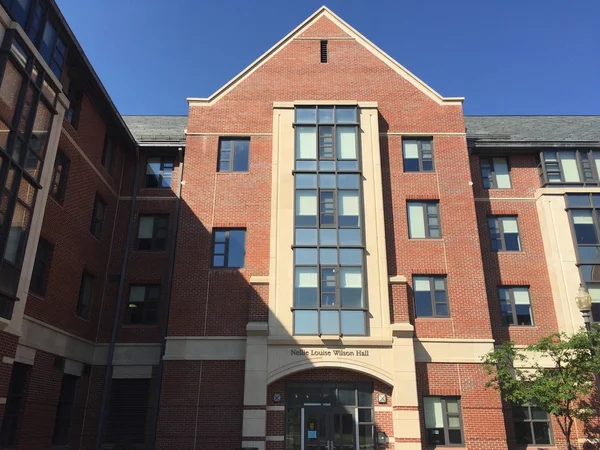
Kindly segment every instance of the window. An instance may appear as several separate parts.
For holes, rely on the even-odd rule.
[[[436,201],[421,202],[409,201],[407,205],[409,232],[409,238],[413,239],[418,238],[440,238],[441,236],[440,220],[439,215],[439,203]]]
[[[517,218],[512,216],[494,216],[488,218],[488,223],[492,247],[492,250],[497,251],[520,251],[521,247],[518,227]]]
[[[70,84],[68,88],[67,96],[69,100],[69,106],[64,115],[65,120],[70,123],[73,128],[77,129],[80,116],[83,97],[83,92],[71,84]]]
[[[404,139],[402,142],[403,149],[404,169],[405,172],[430,172],[434,171],[433,156],[432,139]]]
[[[505,325],[533,325],[533,321],[529,291],[529,288],[525,287],[499,287],[499,294],[502,319],[502,323]]]
[[[570,150],[560,151],[551,150],[540,153],[540,177],[542,186],[551,185],[592,185],[596,186],[599,184],[600,164],[600,151],[582,150]]]
[[[17,442],[17,436],[22,418],[23,407],[28,385],[30,372],[30,366],[18,362],[14,362],[6,401],[2,423],[0,430],[0,447],[4,448],[9,447],[14,447]]]
[[[63,204],[70,163],[69,159],[67,157],[62,151],[58,150],[55,161],[52,180],[51,179],[50,193],[51,197],[55,199],[59,204]]]
[[[358,112],[355,106],[312,106],[295,108],[296,156],[294,178],[295,182],[294,303],[294,335],[367,335],[366,296],[364,290],[364,252],[362,242],[361,181],[358,134]]]
[[[552,444],[552,436],[549,417],[546,411],[534,406],[527,406],[513,405],[512,411],[517,444],[532,445],[547,445]]]
[[[18,22],[25,31],[26,28],[27,20],[29,13],[29,11],[31,0],[2,0],[2,3],[5,7],[10,13],[14,21]]]
[[[413,276],[413,287],[415,306],[415,313],[416,317],[448,317],[450,316],[447,294],[446,276]]]
[[[425,425],[427,436],[427,445],[431,446],[458,445],[463,444],[463,439],[460,398],[452,397],[423,397],[424,405]]]
[[[38,244],[29,290],[34,293],[42,296],[45,294],[54,246],[44,239],[40,237]]]
[[[106,207],[106,203],[96,194],[93,211],[90,232],[96,239],[101,240],[102,236],[102,231],[105,214]]]
[[[148,157],[147,164],[145,186],[147,188],[169,188],[172,186],[172,182],[174,166],[174,159],[170,157]]]
[[[57,409],[54,429],[52,441],[53,445],[68,445],[69,430],[78,377],[76,376],[65,373],[63,376]]]
[[[484,189],[489,189],[493,188],[498,189],[507,189],[512,187],[511,182],[507,158],[503,157],[495,157],[493,158],[480,158],[480,163],[483,185]]]
[[[163,251],[166,247],[166,242],[168,222],[168,215],[145,215],[140,217],[139,222],[137,242],[137,249],[142,250]]]
[[[113,141],[110,135],[106,134],[105,139],[101,162],[102,166],[109,172],[111,172],[113,160]]]
[[[160,285],[141,285],[139,286],[131,286],[128,301],[128,323],[133,324],[153,324],[157,322],[158,309],[158,305],[160,297]]]
[[[219,142],[219,157],[218,172],[248,172],[249,168],[249,155],[250,139],[229,139],[221,138]]]
[[[109,404],[106,427],[106,433],[105,442],[112,444],[122,444],[130,446],[134,444],[143,444],[145,440],[146,423],[149,403],[150,379],[113,379],[111,381]]]
[[[84,318],[88,318],[89,316],[91,304],[93,298],[94,278],[89,272],[84,271],[82,277],[80,288],[79,295],[76,312],[80,316]]]
[[[327,63],[328,61],[328,41],[326,40],[321,40],[320,43],[320,62],[323,63]]]
[[[213,232],[213,267],[218,268],[240,268],[244,267],[245,253],[245,247],[246,229],[215,229]]]

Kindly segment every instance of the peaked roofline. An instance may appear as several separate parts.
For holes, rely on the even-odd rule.
[[[208,98],[187,98],[188,104],[196,106],[210,106],[216,102],[243,80],[251,74],[263,64],[280,51],[311,24],[322,17],[326,17],[341,28],[345,32],[409,82],[418,89],[439,104],[462,104],[464,97],[443,97],[438,93],[365,37],[337,15],[326,6],[322,6],[273,46]]]

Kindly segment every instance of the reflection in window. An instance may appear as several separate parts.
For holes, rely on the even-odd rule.
[[[227,139],[221,138],[219,142],[219,157],[218,172],[247,172],[249,168],[249,155],[250,139]]]
[[[445,276],[413,276],[413,287],[415,307],[415,313],[416,317],[447,317],[450,315],[448,303],[446,280]]]
[[[598,185],[599,181],[600,167],[600,152],[588,150],[567,150],[561,151],[549,150],[543,151],[540,155],[540,176],[542,187],[549,184],[558,185]]]
[[[409,231],[409,238],[413,239],[420,238],[440,238],[441,236],[440,220],[439,215],[439,201],[416,202],[412,201],[407,202],[407,207]]]
[[[496,157],[494,158],[480,158],[480,164],[483,186],[486,189],[490,189],[494,188],[499,189],[507,189],[512,187],[511,182],[507,158],[503,157]]]
[[[213,232],[213,261],[212,266],[216,268],[239,268],[244,267],[246,231],[245,229],[215,229]]]
[[[431,172],[434,170],[433,157],[432,141],[431,137],[426,139],[420,139],[416,140],[412,139],[406,139],[402,141],[404,168],[404,172]]]
[[[512,216],[494,216],[488,218],[488,223],[492,248],[495,251],[520,251],[521,248],[517,218]]]
[[[500,303],[502,318],[503,325],[533,325],[531,305],[529,290],[527,287],[500,287],[499,292]]]
[[[147,162],[145,185],[146,188],[170,188],[172,184],[173,171],[174,167],[174,160],[170,157],[148,157]]]
[[[160,285],[141,285],[139,286],[131,286],[127,306],[128,310],[127,319],[128,323],[133,324],[153,324],[157,322],[158,312],[158,304],[160,296]]]
[[[532,406],[527,406],[513,405],[512,412],[517,444],[522,445],[547,445],[552,444],[552,436],[549,417],[547,412],[538,407]]]
[[[459,445],[463,443],[460,400],[458,398],[446,397],[423,397],[424,406],[425,426],[427,434],[427,446]]]

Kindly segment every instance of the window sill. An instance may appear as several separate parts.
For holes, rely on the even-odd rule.
[[[539,328],[535,325],[516,325],[512,324],[514,325],[503,325],[503,327],[510,329],[535,329]]]
[[[49,194],[47,198],[53,201],[59,208],[63,209],[64,207],[64,199],[63,202],[60,202],[50,195]]]
[[[92,234],[92,233],[88,231],[89,236],[93,238],[94,240],[100,244],[102,244],[103,243],[101,239],[102,238],[98,238]]]
[[[417,317],[416,316],[415,321],[451,321],[452,319],[452,317]]]
[[[41,301],[46,301],[46,300],[45,296],[37,293],[31,292],[33,291],[28,291],[28,296],[32,296],[32,297],[37,299]]]
[[[409,237],[409,241],[443,241],[444,239],[443,237],[437,238],[415,238]]]
[[[219,175],[249,175],[252,173],[249,171],[217,171],[216,174]]]

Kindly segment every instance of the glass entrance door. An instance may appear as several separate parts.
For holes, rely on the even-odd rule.
[[[333,407],[307,407],[304,411],[304,450],[356,450],[356,431],[355,412],[353,408]]]

